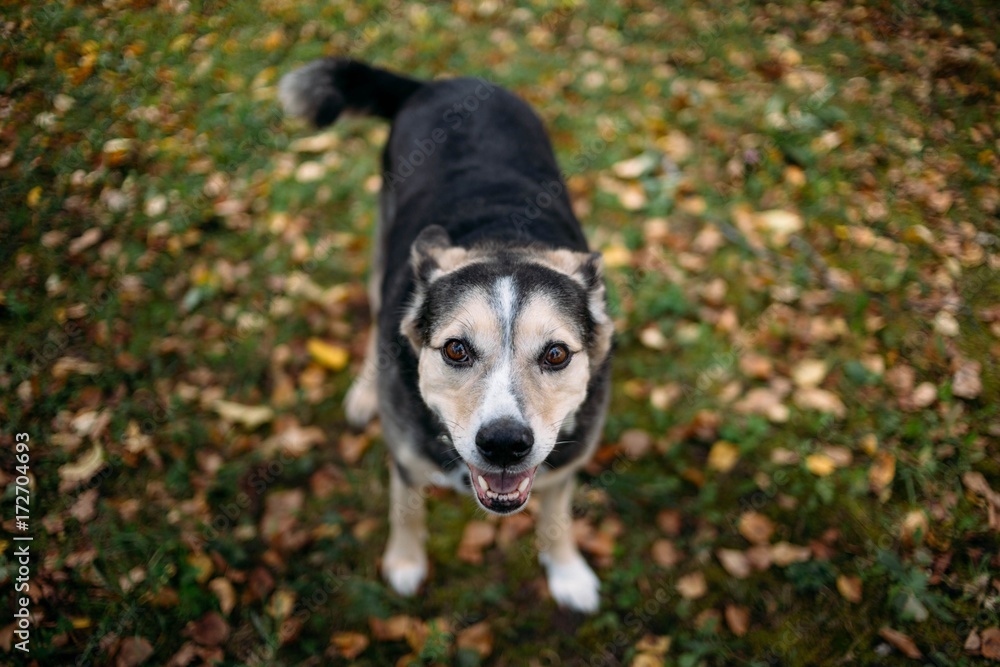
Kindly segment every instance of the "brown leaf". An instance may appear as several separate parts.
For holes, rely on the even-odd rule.
[[[890,491],[890,487],[895,475],[895,458],[893,454],[883,450],[875,453],[874,459],[868,473],[869,486],[872,492],[882,500],[887,500]]]
[[[155,652],[149,641],[141,637],[129,637],[122,640],[116,658],[116,667],[135,667],[145,662]]]
[[[297,523],[296,515],[303,505],[305,494],[301,489],[282,490],[269,493],[265,502],[265,510],[260,523],[260,533],[267,541],[272,541],[290,532]]]
[[[409,629],[416,619],[406,615],[396,615],[384,620],[376,617],[369,617],[369,625],[373,637],[379,641],[399,641],[405,639]]]
[[[336,650],[337,654],[350,660],[352,660],[362,653],[368,646],[370,642],[366,635],[356,632],[338,632],[333,635],[331,639],[331,645]]]
[[[462,561],[473,564],[481,564],[483,560],[483,550],[494,542],[496,534],[496,528],[494,524],[483,521],[470,521],[465,527],[462,538],[458,547],[457,556]]]
[[[982,631],[981,636],[981,645],[980,652],[983,657],[993,660],[1000,660],[1000,627],[991,627]]]
[[[796,562],[803,562],[807,561],[811,558],[812,552],[808,547],[795,545],[783,541],[772,545],[770,550],[772,562],[780,567],[784,567]]]
[[[773,522],[766,516],[755,511],[750,511],[741,515],[738,524],[738,530],[751,544],[763,545],[768,543],[775,530]]]
[[[679,535],[681,531],[683,523],[683,519],[680,511],[668,509],[669,510],[661,510],[657,515],[656,521],[659,528],[667,535],[671,537],[675,537]]]
[[[371,443],[371,438],[365,433],[352,434],[346,433],[340,436],[338,443],[338,449],[345,463],[352,465],[358,462]]]
[[[81,523],[86,523],[92,520],[97,514],[96,507],[96,503],[98,496],[98,489],[94,488],[83,492],[77,499],[69,511],[70,515],[75,518]]]
[[[619,443],[620,450],[631,460],[636,460],[640,458],[648,452],[652,444],[652,438],[648,432],[640,429],[628,429],[622,433]]]
[[[716,552],[717,557],[725,570],[732,576],[738,579],[743,579],[749,576],[751,572],[751,564],[746,554],[742,551],[731,549],[718,549]]]
[[[860,578],[856,576],[838,575],[836,582],[836,586],[843,598],[853,603],[859,603],[862,599],[862,582]]]
[[[976,628],[973,628],[967,637],[964,643],[963,648],[965,652],[974,655],[978,655],[980,652],[982,644],[981,638]]]
[[[794,393],[793,400],[798,408],[833,414],[839,418],[843,418],[846,414],[846,408],[839,396],[830,391],[818,388],[802,388]]]
[[[682,553],[679,551],[671,540],[663,539],[659,539],[654,542],[651,551],[651,555],[654,562],[661,567],[667,568],[671,568],[677,565],[682,559]]]
[[[493,651],[493,636],[491,628],[487,621],[482,621],[466,628],[460,631],[456,638],[456,646],[461,649],[470,649],[477,653],[483,658],[487,657]]]
[[[884,627],[879,630],[880,636],[891,645],[908,657],[912,659],[918,659],[922,658],[922,654],[910,637],[900,632],[888,627]]]
[[[745,635],[749,629],[750,615],[749,611],[746,607],[730,604],[725,607],[724,613],[726,622],[729,628],[735,635],[740,637]]]
[[[676,588],[682,597],[689,600],[698,599],[704,596],[708,591],[707,583],[703,573],[699,570],[679,578],[676,584]]]
[[[197,621],[189,622],[185,629],[185,636],[190,636],[195,642],[204,646],[218,646],[222,644],[228,639],[230,630],[228,623],[218,613],[213,611],[206,614]]]
[[[977,398],[982,391],[982,381],[980,376],[982,365],[976,361],[965,361],[960,365],[953,378],[952,387],[952,394],[960,398],[971,400]]]

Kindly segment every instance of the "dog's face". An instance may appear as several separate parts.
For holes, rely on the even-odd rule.
[[[613,327],[606,313],[599,255],[561,250],[470,250],[452,246],[443,229],[431,226],[414,243],[413,264],[418,283],[414,299],[400,327],[411,342],[419,359],[419,388],[424,401],[446,427],[456,449],[469,468],[476,497],[485,510],[503,514],[519,511],[526,504],[537,468],[558,445],[559,432],[569,426],[586,396],[591,374],[603,364],[609,352]]]

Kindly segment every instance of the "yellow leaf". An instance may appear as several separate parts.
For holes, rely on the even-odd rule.
[[[342,370],[346,367],[349,360],[349,354],[347,350],[340,346],[330,344],[316,338],[312,338],[308,340],[307,348],[309,353],[317,362],[330,369],[336,371]]]
[[[836,584],[838,590],[843,598],[853,603],[859,603],[862,598],[862,583],[860,578],[856,576],[841,575],[837,577]]]
[[[41,186],[36,186],[30,190],[26,198],[26,203],[29,208],[36,208],[41,198],[42,190]]]
[[[708,460],[708,466],[723,473],[730,471],[736,464],[739,458],[739,450],[737,446],[724,440],[719,440],[713,445],[709,453]]]
[[[818,477],[825,477],[831,474],[837,467],[832,458],[825,454],[820,453],[809,455],[806,459],[806,466],[808,470]]]

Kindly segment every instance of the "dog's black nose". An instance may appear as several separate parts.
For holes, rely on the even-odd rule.
[[[487,461],[499,466],[509,466],[518,462],[526,456],[533,445],[534,440],[532,431],[528,426],[512,418],[506,417],[491,422],[481,427],[476,436],[476,443],[480,452]]]

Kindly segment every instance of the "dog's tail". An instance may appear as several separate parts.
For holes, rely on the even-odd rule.
[[[286,114],[307,119],[319,128],[330,125],[345,111],[373,115],[392,120],[409,97],[423,86],[423,82],[399,75],[346,58],[326,58],[313,61],[285,75],[279,82],[279,98]]]

